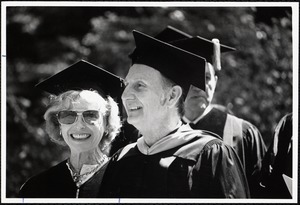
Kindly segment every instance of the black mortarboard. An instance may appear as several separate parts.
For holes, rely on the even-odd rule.
[[[207,61],[214,65],[215,69],[219,70],[221,69],[220,62],[220,53],[222,53],[236,50],[236,49],[225,45],[219,44],[219,43],[218,39],[209,40],[201,37],[200,36],[196,36],[196,37],[189,38],[177,40],[171,42],[169,43],[173,45],[190,52],[205,58]]]
[[[135,57],[132,63],[135,64],[143,64],[151,67],[159,71],[163,75],[175,83],[181,86],[187,93],[191,84],[192,85],[204,90],[205,90],[205,80],[200,80],[205,78],[205,68],[206,60],[203,58],[179,48],[142,33],[138,31],[133,31],[136,46],[135,53]]]
[[[157,39],[168,43],[169,42],[184,39],[189,38],[193,37],[192,36],[180,30],[168,25],[168,26],[155,36],[153,37]],[[129,55],[133,62],[135,57],[135,49]]]
[[[107,71],[84,60],[81,60],[70,66],[56,74],[37,84],[36,87],[52,94],[57,95],[69,90],[81,90],[85,89],[90,90],[97,90],[105,98],[108,94],[112,97],[117,97],[121,96],[123,79]]]
[[[169,42],[184,39],[189,38],[193,37],[192,36],[180,30],[168,25],[167,27],[155,36],[153,37],[155,38],[165,42]]]

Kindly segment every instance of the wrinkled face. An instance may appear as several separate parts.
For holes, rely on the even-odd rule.
[[[212,101],[215,90],[217,83],[217,79],[218,79],[215,73],[213,66],[209,63],[207,63],[206,66],[205,76],[206,78],[206,90],[205,92],[197,87],[191,86],[185,101],[185,107],[187,107],[197,109],[205,109]]]
[[[79,98],[74,101],[66,102],[69,104],[71,104],[67,110],[75,111],[76,112],[82,114],[82,112],[89,110],[98,111],[98,116],[91,113],[87,112],[83,115],[78,115],[74,123],[68,124],[64,124],[60,123],[63,138],[72,151],[77,152],[84,152],[92,150],[98,147],[103,135],[106,125],[104,121],[104,110],[105,102],[103,98],[94,93],[86,93],[82,92]],[[64,118],[68,118],[68,115],[65,115]]]
[[[133,125],[140,130],[144,128],[149,127],[154,124],[160,123],[163,119],[165,115],[166,111],[166,106],[164,106],[166,97],[165,96],[165,91],[163,85],[161,74],[156,70],[151,67],[145,65],[139,64],[134,64],[130,69],[125,79],[125,83],[126,87],[122,95],[122,101],[127,113],[128,118],[127,119],[128,123]]]

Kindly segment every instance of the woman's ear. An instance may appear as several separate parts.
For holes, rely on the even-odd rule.
[[[110,134],[109,133],[109,127],[106,126],[105,130],[103,134],[106,135]]]
[[[169,107],[173,106],[177,106],[176,105],[179,99],[183,93],[182,88],[180,86],[176,85],[172,87],[169,92],[170,92],[170,93],[167,103]]]

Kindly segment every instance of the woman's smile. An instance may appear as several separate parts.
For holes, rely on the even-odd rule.
[[[78,140],[84,140],[89,138],[90,136],[91,138],[91,134],[72,134],[70,135],[73,139]]]

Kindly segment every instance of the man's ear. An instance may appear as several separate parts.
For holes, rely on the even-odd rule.
[[[215,77],[216,85],[218,81],[218,76],[217,75],[213,76]]]
[[[213,77],[215,78],[215,82],[213,90],[214,93],[217,86],[218,80],[218,76],[216,75]]]
[[[171,92],[168,94],[170,94],[167,102],[168,106],[175,106],[183,93],[182,88],[180,86],[176,85],[172,87],[169,92]]]

